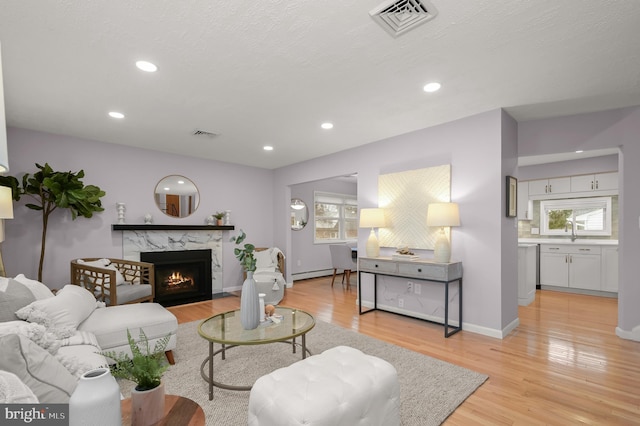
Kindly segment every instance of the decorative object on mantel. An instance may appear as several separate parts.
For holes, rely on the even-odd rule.
[[[217,227],[218,226],[222,226],[223,224],[223,218],[224,218],[226,213],[224,212],[216,212],[213,216],[216,220]]]
[[[42,272],[45,254],[47,226],[49,218],[52,212],[59,208],[71,210],[71,216],[73,221],[79,216],[91,218],[94,212],[100,212],[104,210],[99,199],[107,194],[95,185],[85,185],[81,180],[85,175],[83,169],[76,173],[70,172],[55,172],[47,162],[44,166],[35,163],[39,171],[31,175],[27,173],[22,176],[21,181],[12,176],[0,176],[0,185],[11,187],[14,200],[18,201],[22,195],[27,195],[36,201],[36,203],[26,203],[27,208],[41,212],[42,224],[42,232],[40,258],[38,272],[38,281],[42,282]]]
[[[120,203],[116,203],[117,212],[118,216],[118,224],[124,224],[125,222],[125,203],[119,202]]]
[[[147,224],[152,224],[153,222],[153,217],[150,213],[146,213],[144,217],[144,223]]]
[[[248,330],[256,328],[260,322],[260,308],[259,297],[256,283],[252,275],[256,269],[256,260],[253,253],[255,249],[254,244],[246,243],[241,247],[234,248],[234,254],[239,261],[244,271],[246,271],[246,278],[243,283],[241,294],[240,317],[243,328]],[[233,237],[230,240],[240,246],[246,238],[245,232],[240,229],[240,235]]]
[[[148,339],[142,328],[140,328],[140,335],[138,344],[134,341],[128,329],[127,334],[128,342],[132,355],[121,352],[117,354],[113,351],[100,353],[116,362],[111,368],[113,377],[122,378],[136,382],[137,386],[131,391],[132,411],[132,426],[145,426],[154,424],[164,417],[165,390],[161,379],[163,374],[169,366],[165,356],[165,350],[171,336],[168,335],[157,341],[152,350]]]
[[[427,226],[434,227],[440,227],[438,238],[435,245],[434,252],[434,260],[439,263],[449,263],[451,256],[451,250],[449,241],[445,232],[444,227],[460,226],[458,203],[448,203],[433,203],[429,204],[427,214]]]
[[[231,224],[231,210],[225,210],[225,214],[224,223],[225,226],[230,226]]]
[[[100,424],[107,426],[118,426],[122,425],[120,390],[119,386],[115,379],[111,374],[109,369],[104,367],[86,371],[80,378],[74,391],[69,400],[69,426],[84,426],[95,423],[96,419],[100,419]]]
[[[360,221],[359,226],[362,228],[372,228],[366,245],[366,251],[367,257],[379,257],[379,244],[375,233],[374,228],[387,227],[385,216],[384,209],[378,208],[365,208],[360,210]]]
[[[206,217],[205,222],[207,225],[212,226],[216,224],[216,220],[214,216],[212,215],[210,215]]]

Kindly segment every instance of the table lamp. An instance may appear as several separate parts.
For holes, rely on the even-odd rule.
[[[427,217],[426,221],[428,226],[433,227],[440,227],[438,237],[435,244],[434,253],[434,260],[439,263],[449,263],[451,256],[451,250],[449,241],[445,232],[444,227],[459,226],[460,224],[458,203],[430,203],[428,206]]]
[[[12,188],[4,186],[0,186],[0,243],[4,241],[4,219],[13,219],[13,207]],[[0,276],[6,276],[4,265],[2,258],[1,248],[0,250]]]
[[[386,225],[386,221],[384,213],[384,209],[378,208],[366,208],[360,210],[360,219],[359,226],[362,228],[372,228],[366,245],[366,253],[368,257],[379,257],[379,243],[375,233],[374,228],[385,227]]]

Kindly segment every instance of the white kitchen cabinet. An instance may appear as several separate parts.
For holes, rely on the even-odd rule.
[[[611,172],[609,173],[604,173],[584,175],[575,176],[571,176],[570,180],[571,188],[571,192],[585,192],[609,190],[614,190],[618,189],[618,172]]]
[[[540,260],[540,284],[559,287],[568,287],[568,254],[559,252],[547,251],[543,251],[545,246],[541,245]]]
[[[609,292],[618,292],[618,246],[607,246],[602,248],[602,275],[601,290]]]
[[[524,306],[528,305],[535,300],[536,286],[536,244],[527,244],[525,245],[519,245],[518,250],[518,304]]]
[[[519,220],[533,220],[533,202],[529,198],[529,181],[524,181],[522,182],[518,182],[517,193],[517,215]]]
[[[540,281],[541,285],[592,290],[601,290],[601,251],[599,246],[575,245],[554,245],[542,244],[540,247]]]
[[[571,190],[571,177],[562,177],[560,178],[554,178],[537,180],[533,180],[529,181],[529,195],[539,195],[552,194],[569,193]]]

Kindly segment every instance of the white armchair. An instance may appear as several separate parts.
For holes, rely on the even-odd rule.
[[[284,278],[285,268],[285,257],[281,250],[275,247],[270,248],[256,248],[254,254],[256,261],[256,270],[253,276],[257,286],[258,292],[265,294],[265,304],[278,305],[284,296],[284,290],[286,286],[286,282]]]

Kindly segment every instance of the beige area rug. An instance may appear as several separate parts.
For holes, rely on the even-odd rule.
[[[319,320],[315,327],[307,335],[307,348],[316,355],[332,347],[341,345],[350,346],[390,362],[397,369],[400,385],[402,426],[439,425],[470,395],[486,380],[488,376],[411,351]],[[249,391],[231,391],[214,388],[214,400],[208,401],[208,386],[200,374],[201,363],[208,354],[208,342],[200,337],[197,332],[198,321],[180,324],[177,336],[178,346],[174,353],[176,364],[170,367],[163,377],[167,393],[180,395],[196,401],[204,410],[208,426],[222,426],[247,425]],[[214,376],[217,381],[227,384],[240,385],[251,385],[257,378],[274,370],[288,365],[301,359],[300,348],[294,355],[289,344],[275,343],[266,345],[236,347],[228,350],[226,360],[222,361],[217,354],[214,364]],[[133,383],[121,380],[120,385],[125,398],[129,396]],[[216,344],[215,349],[221,348]]]

